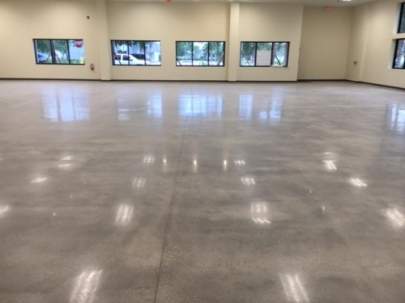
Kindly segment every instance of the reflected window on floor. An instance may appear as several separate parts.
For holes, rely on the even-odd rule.
[[[216,116],[221,117],[223,109],[223,100],[222,96],[218,96],[214,95],[211,96],[194,94],[182,94],[179,99],[179,112],[180,116],[184,118],[191,117],[199,117]]]
[[[82,121],[89,120],[89,106],[87,100],[79,96],[75,96],[68,92],[58,93],[46,94],[42,99],[43,117],[53,122],[65,122]]]
[[[400,134],[404,134],[405,132],[405,105],[394,104],[388,106],[387,115],[387,122],[388,120],[390,130]]]

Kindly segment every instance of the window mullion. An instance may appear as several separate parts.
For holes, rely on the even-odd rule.
[[[194,41],[191,42],[192,46],[192,53],[191,51],[192,57],[192,66],[194,66]]]
[[[70,52],[70,45],[69,40],[65,40],[65,42],[67,46],[67,52],[69,65],[73,63],[71,63]]]
[[[128,61],[127,65],[130,66],[130,61],[129,50],[130,44],[132,40],[128,40],[126,41],[127,45],[127,55]]]
[[[210,66],[210,43],[208,40],[207,44],[208,42],[208,55],[207,53],[208,59],[207,57],[208,66]]]
[[[144,66],[147,66],[146,59],[146,43],[148,42],[144,41],[143,44],[143,49],[144,53],[143,51],[144,57]]]
[[[254,64],[255,68],[257,65],[257,42],[255,42],[255,51]]]
[[[52,60],[52,64],[56,64],[56,59],[54,47],[53,43],[53,39],[49,39],[50,44],[51,48],[51,54]]]

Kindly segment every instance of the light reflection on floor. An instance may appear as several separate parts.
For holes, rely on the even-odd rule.
[[[21,82],[0,83],[0,98],[5,105],[1,112],[0,181],[0,270],[7,279],[0,279],[0,302],[67,302],[78,303],[148,301],[156,295],[156,302],[268,302],[293,303],[326,302],[332,298],[347,302],[366,303],[371,298],[388,298],[385,303],[403,302],[402,284],[405,217],[404,213],[405,145],[404,92],[342,83],[252,84],[118,83],[24,82],[30,97],[21,93]]]

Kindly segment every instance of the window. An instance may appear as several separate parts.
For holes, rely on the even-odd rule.
[[[122,40],[111,40],[112,52],[112,61],[113,65],[134,66],[161,66],[161,52],[160,41],[144,41]]]
[[[82,39],[34,39],[35,56],[37,64],[62,64],[81,65],[85,65],[84,50],[84,44]]]
[[[399,21],[398,33],[405,33],[405,2],[401,4],[400,16]]]
[[[223,67],[225,60],[225,42],[219,41],[176,41],[176,65],[179,66],[219,66]]]
[[[394,60],[393,67],[395,69],[405,69],[405,39],[398,39],[397,41],[396,39],[396,44]]]
[[[241,42],[240,65],[242,67],[286,67],[288,66],[289,46],[290,42],[253,42],[245,41]]]

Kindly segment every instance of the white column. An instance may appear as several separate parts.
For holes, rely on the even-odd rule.
[[[227,81],[237,81],[237,75],[239,64],[240,41],[239,40],[239,29],[240,3],[231,3],[230,6],[229,29],[228,36],[229,45],[228,54],[228,58]]]
[[[96,0],[97,22],[96,32],[97,34],[97,41],[99,56],[99,66],[96,66],[96,70],[98,68],[100,72],[100,80],[111,80],[111,52],[109,38],[108,16],[107,13],[107,0]]]

